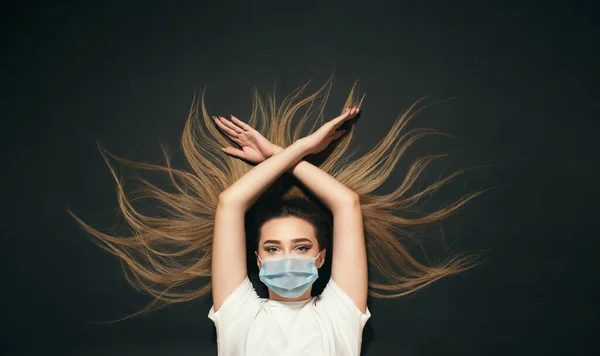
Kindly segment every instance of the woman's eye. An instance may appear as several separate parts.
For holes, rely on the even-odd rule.
[[[297,249],[300,249],[298,250],[305,252],[303,251],[307,251],[311,248],[310,247],[304,246],[298,246]]]
[[[273,247],[269,247],[265,249],[267,252],[272,253],[277,252],[277,248]]]

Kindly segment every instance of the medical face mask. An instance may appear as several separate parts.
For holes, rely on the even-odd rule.
[[[307,291],[312,284],[318,277],[318,270],[314,261],[319,257],[320,253],[315,258],[298,255],[291,255],[275,258],[271,258],[263,260],[258,257],[261,262],[261,268],[259,274],[259,279],[270,289],[277,294],[285,298],[295,298],[300,296]]]

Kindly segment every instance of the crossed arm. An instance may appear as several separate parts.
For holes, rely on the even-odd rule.
[[[315,134],[297,141],[286,148],[274,147],[270,155],[264,155],[263,160],[221,194],[216,212],[212,252],[212,287],[215,312],[247,275],[245,244],[244,219],[245,212],[280,175],[289,170],[318,198],[331,210],[334,219],[333,232],[332,277],[352,300],[361,312],[366,313],[367,292],[368,288],[367,261],[362,214],[357,194],[317,167],[303,160],[304,156],[324,148],[328,143],[324,127],[335,121],[334,129],[346,119],[343,115],[326,124]],[[240,122],[236,122],[242,130],[246,130],[249,135],[257,133],[250,127]],[[222,122],[220,128],[225,131]]]
[[[332,278],[353,301],[361,312],[365,314],[366,308],[368,284],[368,268],[364,233],[362,212],[358,195],[330,175],[311,163],[303,160],[291,168],[291,173],[299,180],[318,198],[331,210],[334,219],[333,230]],[[276,154],[284,150],[278,148]]]

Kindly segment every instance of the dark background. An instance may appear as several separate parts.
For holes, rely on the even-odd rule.
[[[251,105],[251,85],[266,93],[275,83],[281,96],[313,78],[315,88],[335,72],[329,115],[335,114],[355,79],[367,95],[354,140],[367,149],[385,134],[398,114],[423,95],[436,104],[413,122],[413,127],[431,127],[455,135],[459,140],[435,139],[410,151],[414,157],[447,151],[451,155],[444,165],[435,166],[425,180],[461,168],[490,165],[465,175],[455,187],[433,198],[434,205],[476,189],[498,187],[470,204],[443,224],[445,235],[459,250],[486,249],[487,264],[401,300],[369,300],[372,317],[365,331],[364,355],[584,355],[598,352],[598,197],[598,91],[599,33],[597,10],[592,2],[441,2],[422,1],[182,2],[77,1],[2,4],[2,140],[4,207],[2,230],[3,291],[2,354],[13,355],[216,355],[212,322],[206,316],[211,304],[210,297],[114,325],[92,325],[86,321],[114,319],[135,311],[150,300],[127,286],[117,259],[95,246],[67,214],[67,206],[96,228],[110,228],[115,221],[115,187],[97,149],[96,140],[115,155],[162,164],[159,143],[176,149],[194,91],[206,87],[210,113],[248,118]],[[401,159],[393,188],[410,161]]]

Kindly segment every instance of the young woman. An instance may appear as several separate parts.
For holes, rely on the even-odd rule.
[[[174,189],[166,190],[140,178],[141,187],[126,194],[123,184],[104,155],[116,181],[120,209],[131,230],[129,236],[109,235],[94,229],[76,217],[78,222],[103,248],[120,257],[126,267],[126,277],[133,286],[153,296],[155,300],[142,310],[126,318],[170,304],[194,300],[212,291],[213,304],[208,316],[216,325],[219,355],[360,355],[363,326],[371,316],[367,304],[367,295],[383,298],[395,298],[417,291],[441,278],[461,272],[475,265],[472,255],[453,256],[436,265],[423,265],[410,255],[404,242],[416,239],[413,228],[439,221],[482,192],[472,193],[439,210],[411,217],[420,201],[457,176],[459,171],[417,192],[411,191],[423,170],[438,156],[427,156],[414,162],[402,183],[392,193],[375,195],[374,191],[386,181],[400,157],[414,141],[437,132],[430,130],[402,132],[414,113],[411,108],[399,118],[383,140],[367,154],[348,163],[349,157],[345,157],[355,126],[351,123],[357,116],[363,101],[352,87],[340,116],[320,126],[330,87],[329,83],[305,98],[299,97],[306,85],[290,95],[278,106],[273,95],[267,105],[256,93],[251,117],[247,124],[232,115],[230,120],[209,116],[202,97],[201,104],[193,106],[182,137],[182,148],[189,170],[172,169],[168,154],[166,167],[117,159],[134,168],[165,173]],[[138,205],[146,197],[164,213],[144,212]],[[384,279],[383,283],[368,279],[368,263]],[[315,119],[308,135],[301,136],[309,119]],[[202,278],[211,279],[199,287],[188,285]],[[296,129],[291,131],[292,118],[300,116]],[[239,148],[232,147],[225,137],[237,144]]]
[[[243,149],[228,147],[225,151],[259,164],[220,194],[215,216],[212,250],[212,292],[214,305],[209,315],[216,325],[220,355],[360,355],[362,330],[370,315],[366,305],[368,288],[367,261],[359,196],[326,173],[305,161],[297,163],[306,155],[319,153],[345,132],[338,129],[343,123],[357,115],[359,107],[346,108],[342,115],[328,122],[311,135],[296,141],[285,149],[272,145],[251,127],[232,116],[233,123],[222,117],[215,119],[216,125]],[[318,240],[328,239],[330,235],[317,229],[317,225],[292,209],[281,209],[273,218],[262,222],[258,230],[256,252],[260,279],[269,289],[269,298],[263,301],[259,298],[247,276],[245,236],[245,214],[263,192],[282,174],[289,169],[333,214],[333,242],[331,278],[321,296],[311,298],[311,286],[318,276],[317,269],[324,264],[327,252],[326,245]]]

